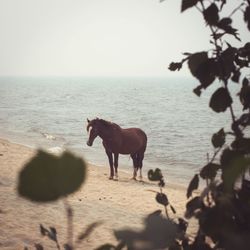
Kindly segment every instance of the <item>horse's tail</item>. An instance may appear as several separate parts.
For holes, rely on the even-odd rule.
[[[148,140],[146,133],[142,130],[140,128],[140,131],[143,137],[143,142],[142,151],[145,152],[147,147],[147,138]]]
[[[132,158],[130,153],[129,156],[129,160],[133,159]]]

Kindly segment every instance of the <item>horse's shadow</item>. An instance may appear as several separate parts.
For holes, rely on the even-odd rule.
[[[136,185],[151,186],[149,187],[157,186],[157,184],[144,180],[140,180],[131,178],[117,178],[119,179],[114,179],[112,180],[116,182],[123,183]]]

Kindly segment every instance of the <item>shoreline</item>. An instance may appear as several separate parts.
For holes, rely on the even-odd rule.
[[[74,235],[76,236],[90,225],[91,223],[101,221],[101,225],[97,227],[91,235],[86,238],[82,244],[83,249],[93,249],[105,243],[118,244],[112,231],[126,228],[130,228],[134,230],[139,230],[143,228],[143,222],[145,217],[149,214],[159,209],[164,210],[162,206],[155,201],[155,192],[159,191],[157,184],[150,182],[145,179],[143,183],[131,180],[130,175],[123,171],[119,171],[119,181],[114,181],[108,180],[108,169],[88,164],[87,178],[85,182],[79,190],[67,198],[73,210],[74,218]],[[36,243],[40,243],[47,249],[55,249],[53,242],[40,236],[39,229],[39,224],[43,224],[46,227],[54,227],[57,229],[60,242],[65,243],[67,238],[65,209],[62,201],[45,204],[32,203],[18,196],[15,190],[17,177],[18,173],[24,164],[35,154],[35,150],[19,144],[12,143],[6,140],[0,139],[0,163],[1,167],[0,178],[0,248],[5,250],[22,249],[26,246],[30,248]],[[167,184],[163,191],[167,194],[170,202],[175,208],[178,213],[175,215],[171,213],[171,218],[182,217],[185,209],[186,198],[184,189]],[[196,226],[190,223],[190,228],[191,232],[195,230]]]
[[[107,175],[109,172],[109,168],[108,161],[106,158],[106,162],[102,164],[93,163],[93,162],[87,160],[84,156],[84,155],[78,152],[72,151],[70,149],[64,148],[65,149],[57,152],[53,152],[52,148],[56,148],[58,146],[53,147],[53,146],[49,148],[32,146],[33,145],[23,143],[18,140],[16,141],[13,139],[11,139],[2,135],[0,135],[0,141],[5,141],[12,144],[16,144],[20,146],[23,146],[29,149],[29,150],[36,151],[39,149],[43,150],[51,154],[54,154],[59,155],[65,151],[69,151],[79,157],[85,160],[85,161],[88,165],[93,166],[99,168],[105,168],[107,172]],[[182,190],[186,191],[187,187],[188,186],[183,183],[178,183],[174,182],[174,176],[170,177],[170,178],[163,173],[165,182],[167,178],[167,186],[171,187],[172,188],[182,189]],[[131,166],[126,166],[125,168],[119,167],[118,169],[118,173],[122,172],[122,173],[133,176],[132,175],[133,171],[132,166],[130,170],[129,167]],[[147,172],[149,169],[142,168],[143,174],[143,181],[148,180],[147,176]],[[159,166],[155,166],[153,169],[157,168]],[[162,170],[160,166],[159,168]]]

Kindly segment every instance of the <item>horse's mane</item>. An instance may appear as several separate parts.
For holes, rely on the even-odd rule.
[[[99,120],[97,121],[99,122],[105,127],[110,127],[108,128],[113,127],[119,128],[121,127],[117,124],[109,121],[107,121],[103,119],[96,118],[95,120]]]

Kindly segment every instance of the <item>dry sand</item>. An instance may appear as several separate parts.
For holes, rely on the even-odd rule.
[[[146,177],[146,173],[144,173],[144,183],[131,180],[128,174],[119,170],[119,181],[108,180],[109,167],[97,167],[92,165],[88,165],[88,176],[86,181],[79,191],[68,198],[74,212],[74,235],[75,237],[93,222],[102,221],[101,225],[95,229],[93,233],[82,242],[79,249],[94,249],[104,243],[111,243],[116,244],[117,242],[113,234],[113,229],[120,229],[128,227],[135,230],[143,228],[143,219],[150,213],[158,209],[164,209],[161,205],[157,204],[155,200],[155,193],[148,191],[151,190],[159,191],[159,189],[156,183],[150,183]],[[0,244],[0,249],[22,249],[26,246],[30,249],[34,249],[34,243],[42,243],[46,249],[56,249],[55,245],[46,238],[41,237],[39,230],[39,223],[47,227],[52,226],[57,228],[60,243],[66,243],[66,220],[64,204],[60,201],[48,204],[39,204],[28,201],[18,196],[15,190],[16,186],[18,173],[24,164],[34,155],[36,151],[25,146],[16,144],[0,139]],[[185,194],[185,188],[167,184],[164,191],[177,211],[177,215],[171,217],[182,216],[184,211],[186,201]],[[191,225],[191,230],[195,230],[195,225]]]

